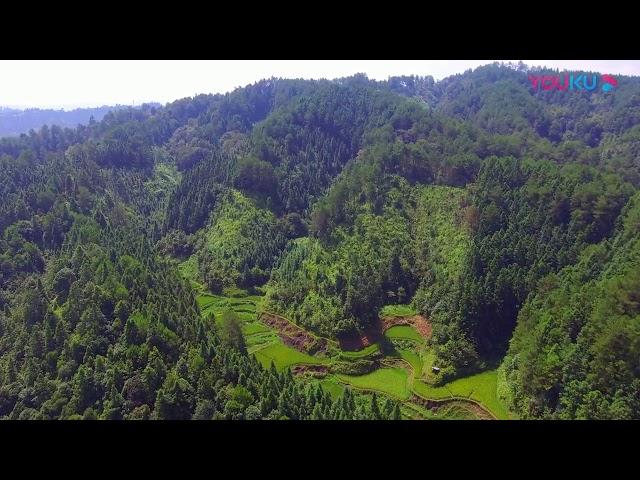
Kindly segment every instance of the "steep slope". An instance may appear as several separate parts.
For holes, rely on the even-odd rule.
[[[520,312],[516,329],[503,365],[508,387],[504,395],[524,418],[535,417],[569,419],[632,419],[637,417],[640,406],[640,256],[640,197],[636,194],[626,207],[616,237],[585,249],[577,263],[541,280],[535,294],[530,297]]]

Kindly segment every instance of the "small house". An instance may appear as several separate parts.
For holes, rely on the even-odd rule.
[[[434,373],[438,373],[440,372],[440,368],[435,366],[434,367],[433,365],[432,370]]]

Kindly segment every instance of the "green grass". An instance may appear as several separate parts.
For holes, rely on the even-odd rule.
[[[389,338],[414,340],[418,342],[422,342],[424,341],[423,337],[419,334],[415,328],[409,325],[397,325],[390,328],[385,332],[385,336]]]
[[[497,370],[490,370],[468,377],[455,380],[448,385],[454,395],[466,396],[481,403],[495,415],[498,419],[508,419],[509,417],[506,409],[499,400],[497,394]]]
[[[376,343],[357,351],[341,351],[340,356],[346,359],[359,359],[367,357],[379,352],[381,347]]]
[[[209,293],[201,293],[196,296],[196,300],[203,315],[206,315],[211,312],[216,316],[216,320],[219,320],[222,314],[226,310],[231,310],[237,313],[241,321],[247,323],[256,321],[257,315],[257,310],[263,298],[259,296],[250,296],[245,293],[243,297],[235,296],[231,297],[224,295],[216,295]]]
[[[412,305],[387,305],[382,308],[380,312],[380,317],[393,316],[411,316],[415,315],[419,312],[411,306]]]
[[[419,355],[415,352],[411,350],[399,350],[399,355],[400,353],[401,358],[408,362],[412,366],[414,373],[414,378],[420,378],[422,374],[422,368],[423,364],[422,360]]]
[[[435,354],[432,349],[427,349],[422,355],[423,366],[422,370],[423,374],[431,374],[431,370],[436,358]]]
[[[382,368],[368,374],[359,376],[338,375],[337,378],[341,381],[350,385],[356,388],[376,391],[387,394],[400,399],[406,399],[410,397],[410,392],[407,386],[408,375],[406,370],[401,368]]]
[[[263,333],[268,333],[273,331],[261,323],[257,322],[251,322],[253,323],[248,323],[243,326],[243,333],[247,336]]]
[[[319,382],[321,386],[324,391],[329,393],[334,401],[340,398],[344,392],[345,386],[336,379],[336,378],[332,376],[324,379]]]
[[[196,301],[198,304],[201,310],[208,307],[216,302],[216,298],[214,295],[207,293],[203,293],[205,294],[198,294],[196,297]]]
[[[491,370],[467,377],[458,379],[451,382],[440,387],[432,387],[420,381],[414,382],[413,389],[420,395],[426,398],[433,399],[441,399],[449,397],[462,397],[471,399],[480,403],[499,419],[508,419],[509,415],[506,409],[497,397],[497,370]]]
[[[449,398],[453,396],[451,392],[446,386],[436,387],[431,386],[419,380],[415,380],[413,386],[413,388],[416,393],[424,397],[424,398],[437,400]]]
[[[274,331],[268,331],[264,332],[255,333],[250,335],[245,335],[245,342],[251,354],[254,351],[258,350],[264,346],[276,342],[281,342],[281,340]]]
[[[278,370],[283,370],[293,365],[300,364],[310,364],[317,365],[329,363],[327,359],[319,358],[298,351],[281,343],[274,343],[255,351],[254,355],[265,368],[269,368],[272,360]]]

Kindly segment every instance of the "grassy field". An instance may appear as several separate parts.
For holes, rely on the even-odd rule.
[[[497,394],[497,370],[490,370],[478,374],[463,378],[458,379],[439,387],[432,387],[420,381],[415,381],[413,387],[414,391],[425,398],[434,399],[444,399],[450,397],[462,397],[471,399],[480,403],[495,415],[499,419],[508,419],[509,415],[506,409],[499,400]]]
[[[413,389],[416,393],[425,398],[430,399],[438,400],[453,397],[452,393],[446,386],[434,387],[427,384],[419,380],[415,380],[413,385]]]
[[[392,316],[410,316],[415,315],[419,312],[410,305],[386,305],[381,309],[380,314],[381,317]]]
[[[216,295],[209,293],[201,293],[195,297],[202,313],[205,317],[209,313],[213,313],[218,321],[225,310],[231,310],[237,313],[241,321],[246,322],[252,322],[256,320],[258,307],[262,301],[262,297],[255,295],[251,296],[246,294],[244,296],[233,297],[226,295]]]
[[[347,359],[354,359],[352,360],[358,359],[365,358],[376,353],[380,352],[380,346],[376,343],[357,351],[340,351],[340,357]]]
[[[257,350],[269,344],[281,342],[280,338],[275,331],[270,330],[266,332],[260,332],[249,335],[245,334],[245,342],[248,348],[249,353],[252,353]]]
[[[500,419],[505,419],[509,418],[508,412],[499,400],[497,394],[497,370],[490,370],[468,377],[456,380],[450,383],[449,386],[454,395],[465,394],[472,399],[481,403],[497,417]]]
[[[422,378],[433,375],[432,371],[432,367],[436,359],[435,354],[432,349],[428,349],[422,353]]]
[[[406,370],[401,368],[382,368],[368,374],[359,376],[337,375],[339,380],[356,388],[376,391],[387,394],[400,399],[406,399],[410,397],[410,392],[407,386],[408,374]]]
[[[391,339],[403,339],[414,340],[421,343],[425,341],[423,338],[413,326],[407,325],[397,325],[387,329],[384,335]]]
[[[243,333],[248,336],[263,333],[268,333],[273,331],[263,324],[257,321],[254,322],[248,323],[243,326]]]
[[[319,365],[328,363],[328,359],[319,358],[306,354],[287,346],[282,343],[273,343],[269,345],[253,352],[258,361],[266,368],[270,367],[272,360],[278,370],[283,370],[297,364],[304,364]]]
[[[415,352],[411,350],[399,350],[399,355],[400,353],[401,358],[408,362],[412,367],[414,371],[414,378],[420,378],[422,374],[422,370],[423,362],[419,355]]]
[[[196,296],[196,300],[203,315],[205,316],[210,313],[214,314],[217,324],[219,325],[224,311],[229,310],[234,311],[238,316],[242,324],[242,330],[245,337],[246,344],[250,352],[257,350],[265,345],[275,343],[281,342],[277,332],[263,324],[257,320],[258,314],[257,312],[262,301],[262,297],[258,295],[249,295],[246,291],[238,289],[226,289],[223,295],[217,295],[202,291]]]
[[[342,395],[346,387],[338,380],[333,376],[329,376],[319,382],[324,391],[329,393],[334,401],[335,400],[339,399]]]

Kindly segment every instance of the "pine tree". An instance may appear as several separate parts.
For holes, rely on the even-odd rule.
[[[392,418],[394,407],[393,403],[391,399],[387,398],[384,405],[383,411],[383,415],[385,419],[389,419]]]
[[[400,409],[399,404],[396,404],[395,408],[393,412],[392,420],[401,420],[401,413]]]
[[[371,398],[371,407],[370,407],[372,419],[377,420],[383,419],[382,418],[381,413],[379,409],[376,392],[375,394],[374,392]]]

